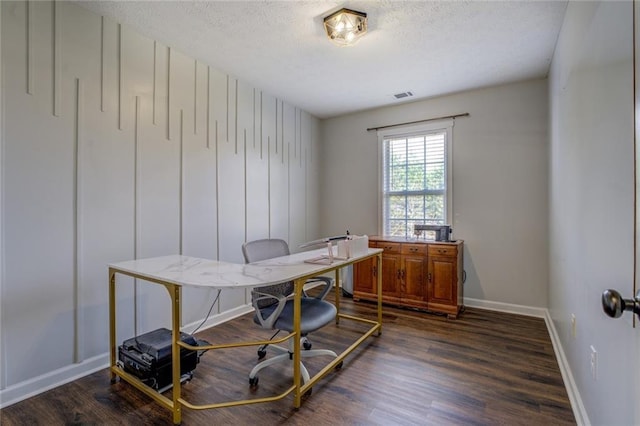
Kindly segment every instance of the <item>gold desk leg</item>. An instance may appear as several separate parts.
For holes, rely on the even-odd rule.
[[[179,400],[181,396],[181,386],[180,347],[178,343],[180,340],[181,314],[181,286],[175,285],[167,285],[170,294],[172,305],[172,380],[173,386],[172,390],[173,404],[173,422],[177,425],[181,424],[181,404]]]
[[[335,304],[337,311],[336,319],[336,324],[339,324],[340,302],[341,295],[340,290],[339,284],[340,280],[340,275],[339,268],[335,268],[335,283],[334,287],[335,299]]]
[[[379,326],[377,335],[380,336],[382,332],[382,272],[381,274],[382,268],[382,254],[379,253],[377,256],[377,288],[378,316],[378,320]]]
[[[110,344],[110,379],[111,383],[115,383],[117,375],[111,370],[116,364],[116,329],[115,300],[115,271],[109,267],[109,322]]]
[[[302,279],[296,279],[294,287],[294,330],[295,334],[293,338],[294,355],[293,358],[293,372],[295,389],[294,398],[294,408],[299,408],[301,405],[301,377],[300,364],[301,356],[300,352],[301,326],[301,299],[303,286],[306,280]]]

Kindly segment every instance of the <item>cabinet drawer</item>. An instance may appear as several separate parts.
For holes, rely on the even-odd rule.
[[[444,245],[440,245],[434,244],[436,245],[429,245],[428,252],[428,256],[457,256],[457,247],[455,246]]]
[[[425,255],[427,252],[427,245],[425,244],[404,244],[403,242],[401,249],[401,254],[408,255]]]
[[[377,241],[375,247],[378,248],[382,248],[384,251],[384,253],[392,253],[399,254],[401,245],[400,243],[389,242],[381,241]]]

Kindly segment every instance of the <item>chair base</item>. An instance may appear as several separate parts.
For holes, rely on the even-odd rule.
[[[254,387],[258,384],[257,375],[259,371],[269,366],[279,362],[293,361],[293,338],[290,341],[290,348],[288,349],[275,345],[269,345],[270,348],[280,353],[280,354],[260,362],[252,369],[249,375],[249,381],[251,386]],[[326,349],[311,349],[300,351],[301,358],[308,358],[318,356],[330,356],[336,359],[337,355],[334,351]],[[302,362],[300,362],[300,369],[303,380],[303,383],[306,383],[311,379],[308,371]]]
[[[259,361],[260,360],[261,360],[265,357],[267,353],[267,347],[271,346],[269,345],[271,344],[265,344],[261,346],[260,346],[257,351]],[[312,347],[312,343],[308,340],[309,339],[305,336],[301,338],[301,342],[302,346],[305,350],[310,350]],[[283,348],[278,348],[280,349],[285,352],[289,351]],[[278,347],[273,345],[271,345],[277,349]]]

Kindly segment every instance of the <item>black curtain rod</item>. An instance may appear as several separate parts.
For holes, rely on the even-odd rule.
[[[368,128],[367,127],[367,131],[377,130],[382,129],[400,126],[413,124],[425,122],[441,120],[451,118],[466,117],[471,114],[467,113],[460,114],[445,116],[433,118],[414,121],[383,126]]]

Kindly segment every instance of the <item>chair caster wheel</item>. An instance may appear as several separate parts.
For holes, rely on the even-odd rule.
[[[312,343],[307,341],[303,342],[303,348],[306,350],[310,350],[312,347]]]
[[[341,370],[343,366],[343,361],[342,361],[336,365],[335,370]]]
[[[266,355],[266,350],[258,350],[257,352],[258,358],[259,360],[263,359]]]
[[[253,378],[249,378],[249,380],[250,388],[253,389],[257,388],[259,380],[259,379],[257,376]]]

